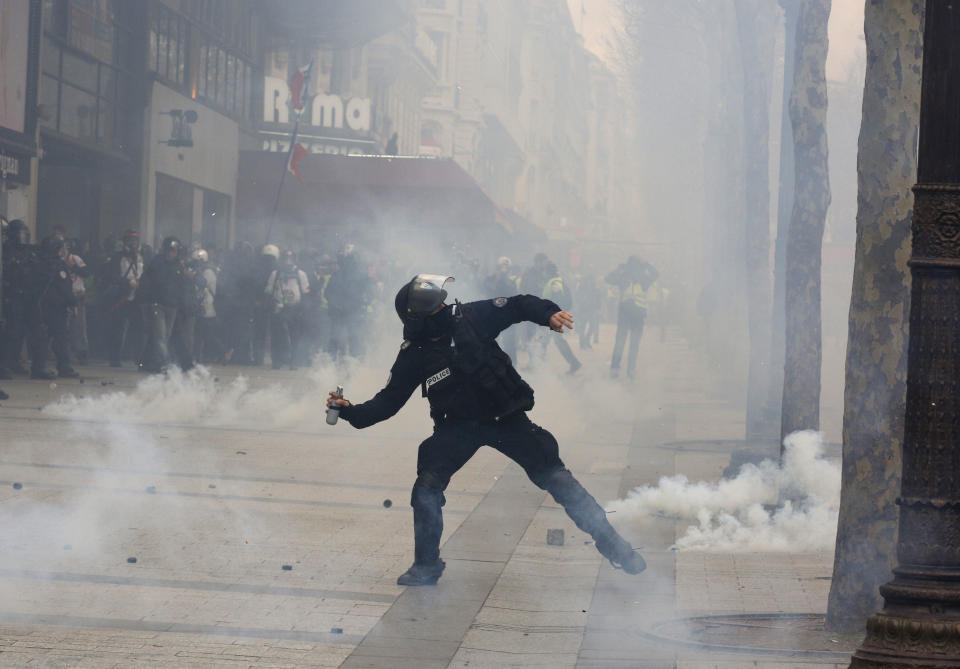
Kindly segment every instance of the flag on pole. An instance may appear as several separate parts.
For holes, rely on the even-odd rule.
[[[302,112],[308,98],[308,91],[310,74],[312,67],[312,60],[305,66],[298,68],[291,79],[289,87],[291,96],[291,102],[293,110],[298,114]]]
[[[289,156],[287,167],[287,170],[295,176],[300,183],[303,183],[302,179],[299,172],[299,164],[302,159],[308,155],[307,149],[299,142],[295,142]]]

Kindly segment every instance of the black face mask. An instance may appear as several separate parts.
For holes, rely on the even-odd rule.
[[[434,340],[449,336],[452,331],[453,319],[451,306],[447,305],[440,311],[424,319],[412,320],[407,320],[404,325],[403,335],[406,340]]]

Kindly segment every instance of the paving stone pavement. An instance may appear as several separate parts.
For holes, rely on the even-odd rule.
[[[175,406],[177,391],[155,399],[140,421],[110,421],[110,411],[72,419],[37,410],[63,395],[134,394],[143,377],[130,370],[83,367],[84,383],[3,382],[11,397],[0,409],[0,667],[535,667],[724,669],[846,666],[747,654],[724,654],[667,644],[643,633],[655,621],[702,614],[825,611],[832,554],[712,554],[669,550],[683,527],[668,518],[621,530],[645,553],[650,569],[636,578],[613,569],[553,501],[492,449],[484,449],[454,479],[447,494],[443,553],[449,568],[437,588],[405,589],[394,580],[412,561],[412,520],[408,503],[418,443],[430,429],[419,397],[392,422],[360,432],[345,425],[322,427],[322,388],[295,372],[222,368],[214,370],[226,401],[248,409],[289,387],[313,406],[311,416],[206,420]],[[673,333],[662,342],[652,329],[640,348],[644,380],[633,384],[605,379],[612,329],[603,329],[604,347],[580,353],[586,368],[572,380],[530,371],[539,402],[532,416],[559,437],[565,462],[602,503],[676,472],[713,481],[729,463],[729,454],[673,451],[661,445],[680,440],[741,438],[743,412],[698,364],[699,358]],[[577,398],[584,390],[598,395],[610,410],[601,420]],[[546,545],[547,529],[564,529],[563,546]],[[375,391],[383,375],[376,371],[377,381],[355,387],[356,397]],[[243,392],[229,393],[240,371],[250,377]],[[160,419],[149,418],[163,402],[174,407]]]

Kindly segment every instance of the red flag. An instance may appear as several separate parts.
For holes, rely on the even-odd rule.
[[[289,85],[293,110],[298,113],[302,111],[306,102],[308,97],[307,93],[309,84],[310,73],[312,66],[312,61],[305,66],[297,69],[292,78]]]
[[[300,143],[296,142],[291,151],[287,166],[288,171],[294,175],[301,184],[303,182],[299,172],[299,164],[302,159],[308,155],[307,149]]]

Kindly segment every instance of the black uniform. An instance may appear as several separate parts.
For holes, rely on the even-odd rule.
[[[26,302],[26,318],[28,333],[27,346],[30,350],[30,375],[35,378],[50,378],[52,374],[46,371],[47,353],[48,347],[52,349],[57,362],[57,373],[61,376],[78,376],[70,365],[70,338],[67,323],[70,308],[77,304],[77,299],[73,292],[73,281],[70,277],[70,269],[65,260],[58,255],[54,255],[50,248],[56,249],[56,243],[45,241],[41,248],[47,251],[35,255],[29,271],[28,288],[24,295]]]
[[[361,266],[354,254],[338,256],[338,267],[331,275],[325,291],[331,323],[330,344],[330,354],[336,359],[349,355],[360,358],[364,356],[365,346],[364,321],[367,314],[367,309],[373,298],[373,283]]]
[[[197,263],[192,263],[189,267],[185,267],[181,284],[182,292],[177,309],[176,321],[171,332],[170,343],[179,366],[185,371],[192,369],[195,365],[195,340],[197,319],[203,314],[203,303],[206,287],[206,281]]]
[[[3,350],[4,354],[3,367],[21,373],[26,373],[21,362],[21,353],[28,328],[36,328],[40,323],[40,319],[34,318],[29,324],[27,319],[28,305],[27,293],[30,282],[31,267],[35,262],[35,248],[26,244],[18,244],[8,240],[3,249],[3,285],[2,290],[4,325],[3,337],[4,341]]]
[[[436,429],[419,447],[416,481],[411,495],[415,533],[415,566],[437,564],[442,572],[438,549],[442,531],[443,493],[451,478],[483,444],[491,446],[517,462],[537,486],[550,492],[579,528],[593,536],[601,553],[619,563],[629,563],[638,572],[642,561],[610,525],[602,508],[563,465],[555,437],[529,420],[525,412],[533,407],[533,390],[522,380],[494,340],[503,329],[525,320],[545,326],[560,309],[555,303],[529,294],[443,307],[451,325],[446,335],[434,340],[404,341],[386,386],[370,401],[341,408],[340,416],[359,429],[369,426],[395,415],[418,386],[429,402]]]
[[[137,301],[143,304],[147,335],[144,351],[140,359],[140,368],[146,371],[158,372],[170,362],[169,343],[183,297],[186,292],[186,281],[183,262],[178,258],[170,260],[158,253],[148,264],[137,292]]]

